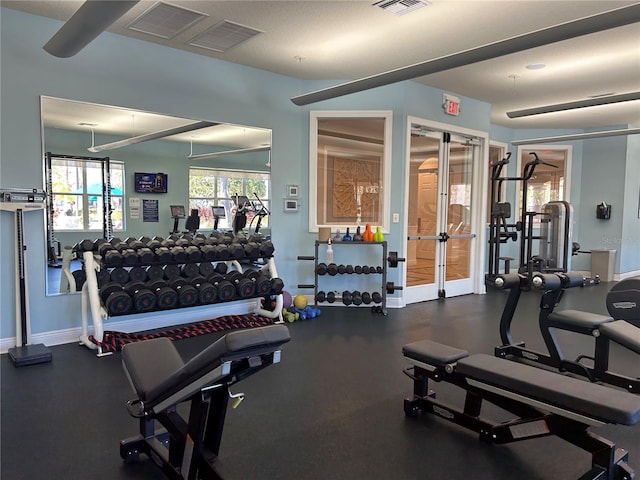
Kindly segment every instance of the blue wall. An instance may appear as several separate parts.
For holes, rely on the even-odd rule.
[[[490,104],[462,97],[462,114],[457,118],[445,116],[441,109],[442,91],[412,82],[404,82],[302,108],[289,101],[290,97],[337,82],[307,82],[106,33],[74,57],[62,60],[49,55],[41,48],[60,27],[60,22],[2,8],[1,29],[2,106],[0,188],[42,187],[42,170],[39,96],[43,95],[165,113],[186,117],[248,125],[272,129],[272,172],[273,214],[271,218],[279,274],[292,291],[298,283],[310,283],[310,265],[297,261],[297,255],[310,255],[316,236],[308,231],[308,149],[309,110],[393,110],[392,191],[391,212],[405,212],[404,191],[406,117],[410,115],[477,130],[496,132],[496,140],[505,141],[536,136],[538,131],[515,131],[490,125]],[[34,333],[76,328],[80,325],[80,299],[78,295],[44,296],[45,268],[44,223],[42,213],[29,213],[26,221],[31,299],[31,320]],[[12,261],[0,264],[0,339],[15,336],[13,268]],[[283,213],[281,206],[287,184],[299,184],[302,194],[300,212]],[[624,176],[638,172],[638,158],[616,144],[613,155],[626,167],[619,181],[624,183]],[[0,221],[0,249],[13,248],[12,217],[4,213]],[[387,238],[391,250],[403,251],[402,224],[393,224]],[[572,201],[581,202],[579,186],[585,175],[584,169],[574,163],[572,178]],[[581,163],[583,154],[582,142],[575,142],[573,162]],[[633,261],[621,271],[640,269],[640,261],[635,253],[627,256]],[[619,231],[618,236],[637,242],[636,232]],[[637,186],[630,185],[624,201],[637,194]],[[185,189],[184,174],[171,170],[179,182]],[[391,271],[388,280],[403,283],[396,271]],[[154,165],[140,162],[140,169],[160,170]]]

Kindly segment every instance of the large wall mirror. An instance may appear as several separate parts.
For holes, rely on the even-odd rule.
[[[111,204],[109,231],[117,238],[167,236],[175,231],[184,232],[186,219],[172,217],[183,207],[186,216],[197,209],[200,222],[199,232],[210,234],[216,225],[219,230],[231,229],[237,203],[242,196],[249,199],[253,208],[247,208],[245,232],[269,233],[269,217],[263,213],[270,210],[271,131],[267,129],[142,111],[118,106],[110,106],[42,96],[41,109],[43,157],[43,184],[48,193],[47,234],[47,296],[71,292],[62,276],[64,250],[84,240],[102,238],[106,230],[104,198]],[[71,271],[80,267],[72,264]]]

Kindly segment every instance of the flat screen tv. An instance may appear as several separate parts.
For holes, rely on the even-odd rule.
[[[134,185],[136,193],[167,193],[167,174],[161,173],[144,173],[136,172],[134,175]]]

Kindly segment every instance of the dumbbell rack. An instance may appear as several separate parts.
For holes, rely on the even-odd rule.
[[[382,271],[371,272],[366,275],[381,275],[381,295],[382,299],[380,303],[372,307],[372,311],[381,313],[387,315],[386,301],[387,293],[387,241],[377,242],[344,241],[332,243],[332,247],[334,251],[343,247],[361,247],[371,245],[379,245],[382,249]],[[318,306],[317,296],[319,289],[318,287],[320,278],[326,275],[318,275],[319,255],[319,249],[320,245],[327,245],[328,241],[323,241],[315,240],[315,249],[313,257],[301,256],[298,257],[299,260],[314,260],[314,285],[299,284],[297,288],[313,288],[314,292],[314,307]],[[336,296],[336,301],[342,300],[341,296]],[[343,273],[338,273],[335,275],[343,275]],[[322,302],[323,304],[328,302]]]
[[[110,316],[101,301],[98,283],[97,272],[107,267],[102,265],[100,256],[91,251],[86,251],[81,254],[87,278],[81,289],[82,309],[82,329],[80,337],[80,343],[93,350],[97,350],[97,356],[104,356],[109,355],[113,352],[103,352],[101,347],[89,339],[89,316],[93,326],[93,337],[97,342],[102,342],[104,338],[104,321]],[[251,297],[257,299],[251,313],[276,320],[276,324],[282,322],[281,312],[283,303],[282,294],[277,294],[275,298],[275,307],[273,311],[262,308],[259,297]],[[278,277],[274,257],[272,256],[266,259],[266,263],[262,269],[268,271],[270,278]],[[236,260],[230,260],[225,263],[234,266],[236,270],[243,272],[240,262]],[[232,300],[225,303],[230,303],[249,300],[249,298]],[[219,307],[221,302],[209,304],[210,307]],[[176,308],[190,308],[185,306]],[[145,312],[130,312],[134,313],[147,313]]]

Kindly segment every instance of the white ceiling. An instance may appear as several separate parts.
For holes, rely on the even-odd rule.
[[[302,79],[332,79],[337,84],[447,55],[594,14],[638,3],[633,1],[479,0],[433,0],[429,6],[403,16],[395,16],[372,5],[373,1],[217,1],[176,0],[169,3],[207,14],[206,18],[169,40],[126,29],[128,24],[157,2],[152,0],[142,0],[108,30],[114,33]],[[490,103],[492,123],[517,128],[594,128],[613,125],[640,125],[640,101],[579,109],[516,119],[508,119],[504,112],[585,99],[607,93],[619,94],[640,91],[640,23],[629,25],[422,77],[415,80],[447,92],[470,97]],[[222,20],[232,21],[264,32],[223,53],[187,45],[192,38]],[[83,2],[72,0],[28,1],[2,1],[2,6],[66,21]],[[528,70],[525,65],[546,64],[544,69]]]

